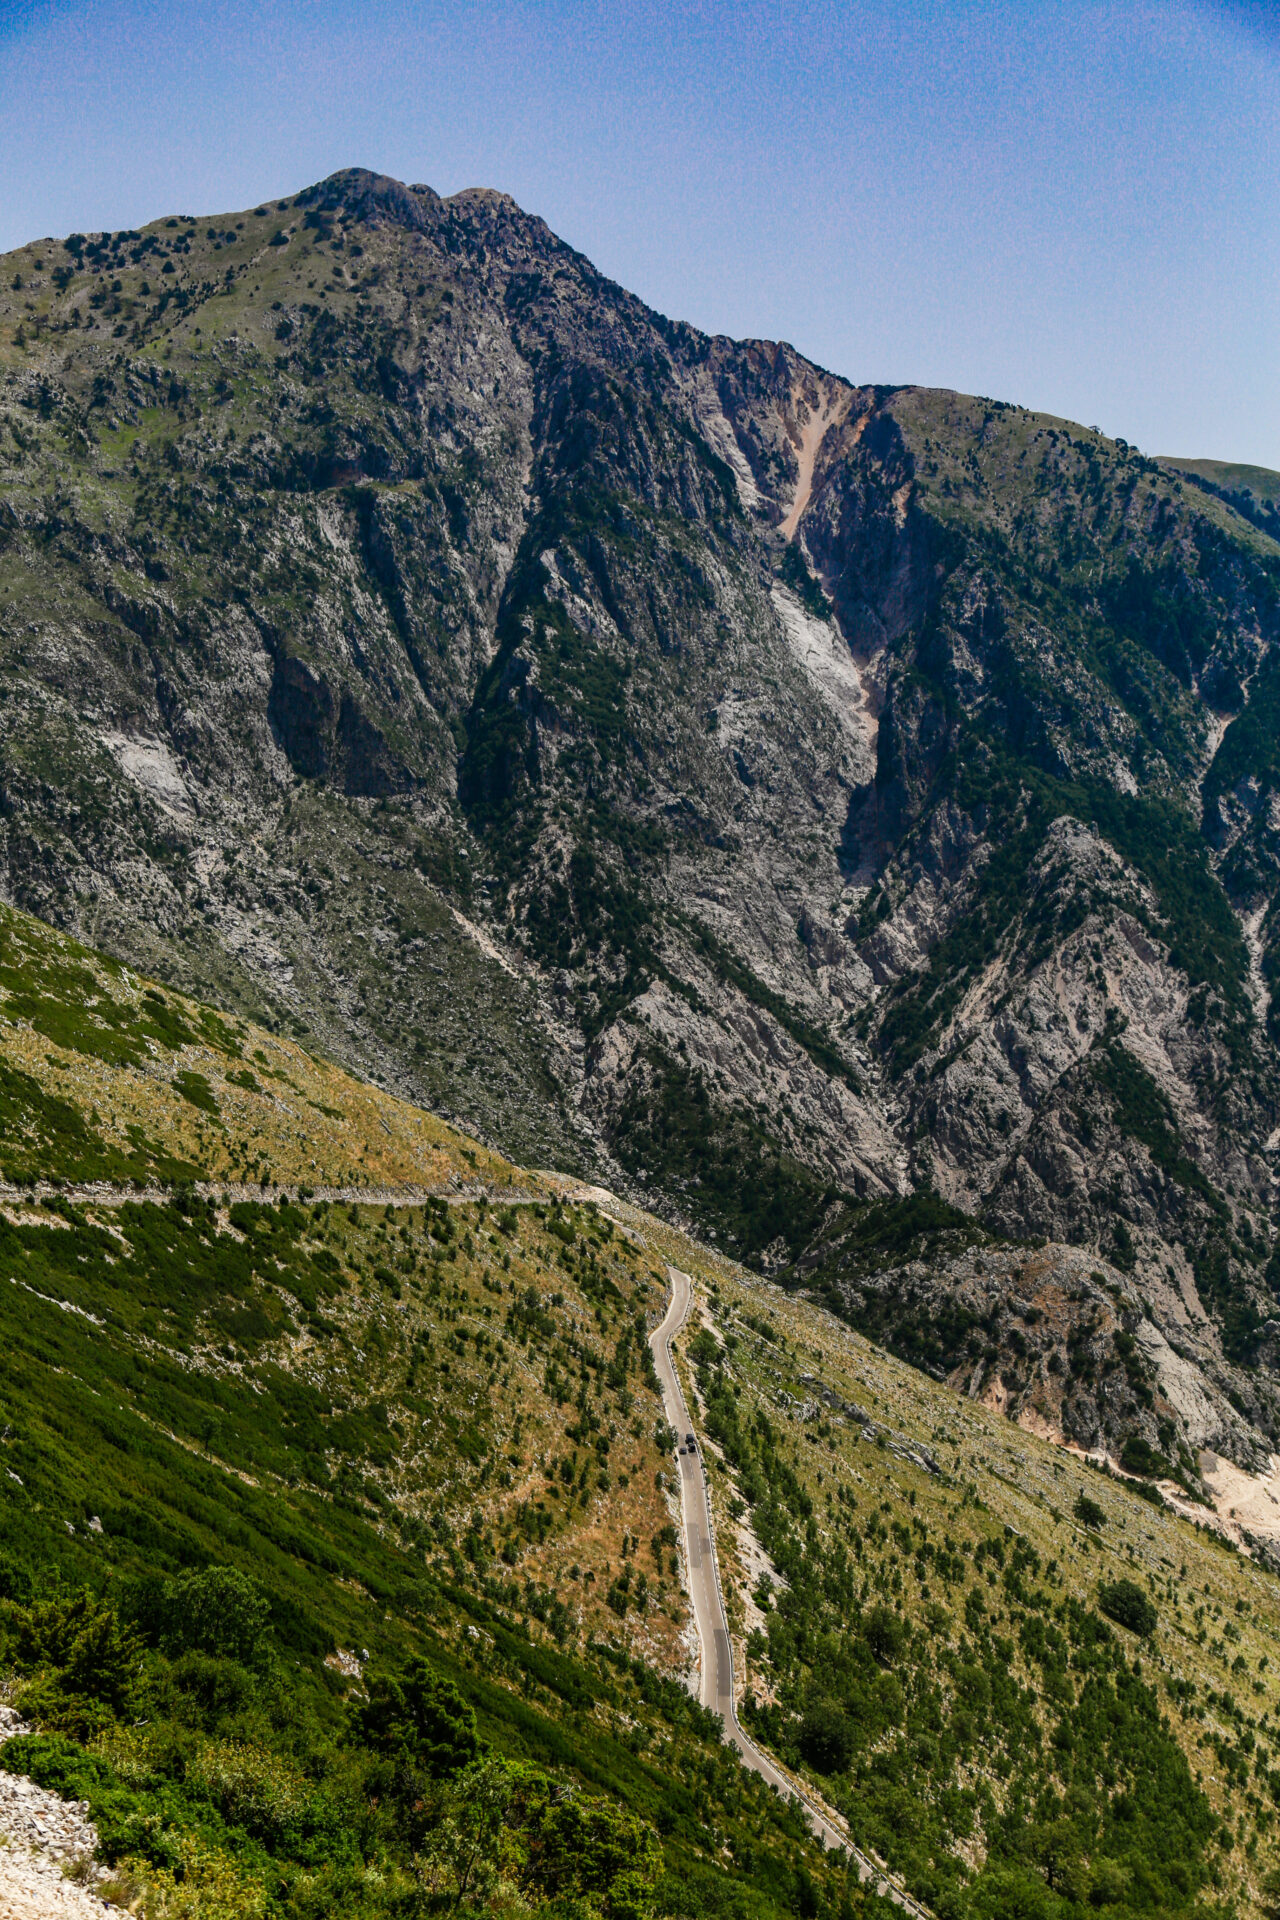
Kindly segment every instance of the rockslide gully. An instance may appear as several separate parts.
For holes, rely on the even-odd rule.
[[[700,1448],[678,1455],[683,1530],[691,1600],[700,1651],[700,1702],[723,1721],[727,1736],[747,1766],[785,1796],[794,1796],[803,1808],[815,1834],[824,1846],[847,1851],[856,1864],[860,1878],[920,1920],[930,1920],[928,1910],[888,1877],[883,1866],[854,1846],[833,1815],[804,1793],[744,1732],[737,1717],[732,1650],[715,1546],[709,1489]],[[670,1296],[664,1316],[649,1340],[661,1384],[667,1421],[681,1435],[694,1429],[671,1351],[671,1341],[685,1323],[693,1295],[690,1276],[668,1265]]]

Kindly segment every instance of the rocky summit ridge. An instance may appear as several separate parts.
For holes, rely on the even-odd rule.
[[[782,344],[711,337],[649,310],[502,194],[439,195],[356,169],[245,212],[34,243],[5,257],[0,277],[0,846],[7,899],[176,986],[229,1006],[458,1121],[521,1161],[576,1171],[661,1208],[767,1274],[810,1287],[968,1391],[1076,1442],[1204,1491],[1219,1453],[1256,1472],[1280,1445],[1274,1161],[1278,1132],[1280,558],[1265,474],[1244,486],[1206,462],[1159,463],[1100,433],[993,399],[850,384]]]

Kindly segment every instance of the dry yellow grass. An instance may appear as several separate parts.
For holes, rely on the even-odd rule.
[[[0,969],[0,1061],[31,1075],[50,1093],[74,1106],[104,1142],[128,1153],[137,1128],[176,1159],[194,1162],[209,1181],[314,1188],[529,1188],[529,1175],[436,1117],[309,1054],[293,1042],[247,1022],[211,1016],[199,1004],[100,957],[40,923],[5,908],[0,913],[4,965]],[[204,1111],[180,1090],[184,1075],[208,1084],[210,1110]],[[166,1045],[165,1028],[190,1037]],[[157,1007],[161,1032],[147,1028]]]

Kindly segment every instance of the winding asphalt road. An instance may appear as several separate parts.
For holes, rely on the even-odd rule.
[[[851,1844],[826,1813],[809,1801],[742,1729],[736,1713],[732,1651],[713,1538],[709,1491],[699,1450],[678,1455],[684,1540],[692,1604],[700,1651],[700,1702],[722,1719],[729,1741],[737,1748],[745,1764],[785,1797],[796,1796],[824,1847],[846,1849],[856,1863],[860,1877],[920,1920],[929,1920],[928,1911],[885,1877],[883,1869]],[[681,1447],[693,1427],[671,1352],[671,1341],[684,1324],[692,1299],[692,1285],[689,1276],[669,1266],[671,1298],[663,1319],[649,1339],[662,1390],[667,1420],[679,1434]]]

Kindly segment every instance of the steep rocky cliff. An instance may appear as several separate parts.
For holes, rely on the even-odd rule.
[[[1261,516],[1095,432],[989,400],[852,386],[777,344],[710,338],[648,310],[500,194],[438,195],[356,171],[246,213],[34,244],[6,258],[0,278],[0,832],[8,897],[177,983],[229,1002],[466,1123],[516,1155],[607,1174],[765,1268],[842,1285],[841,1220],[926,1187],[993,1234],[1080,1248],[1167,1332],[1189,1327],[1220,1387],[1217,1424],[1179,1415],[1177,1446],[1225,1445],[1253,1463],[1271,1434],[1272,1163],[1280,1093],[1277,1058],[1280,549]],[[1155,1448],[1170,1410],[1154,1391],[1098,1433],[1135,1421]]]

